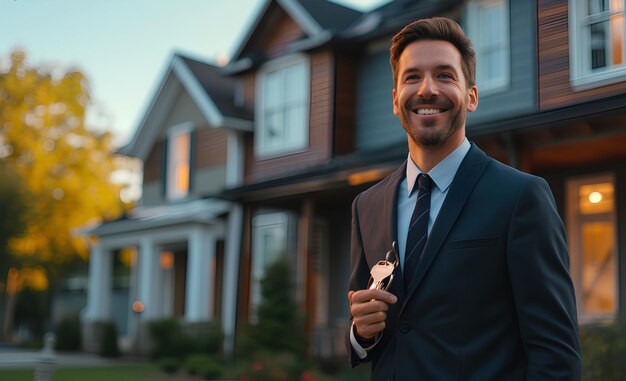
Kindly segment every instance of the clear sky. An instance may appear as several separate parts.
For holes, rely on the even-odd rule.
[[[91,127],[113,131],[117,145],[123,145],[131,138],[166,68],[172,53],[177,51],[212,63],[231,56],[266,0],[0,0],[0,67],[6,65],[11,52],[17,48],[25,49],[29,65],[61,70],[77,68],[88,77],[94,103],[90,110],[88,122]],[[332,0],[338,3],[365,11],[391,0]]]

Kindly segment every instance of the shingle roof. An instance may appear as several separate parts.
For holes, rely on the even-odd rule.
[[[356,10],[325,0],[296,0],[315,20],[323,29],[333,32],[340,31],[344,29],[350,25],[360,17],[362,13]]]
[[[352,39],[362,41],[395,33],[402,27],[415,20],[426,17],[431,17],[439,15],[443,12],[448,11],[464,2],[461,0],[396,0],[385,4],[363,15],[347,29],[341,33],[341,37],[345,39]]]
[[[235,105],[235,97],[236,79],[224,76],[220,67],[196,60],[178,53],[176,55],[185,63],[205,91],[218,108],[223,116],[252,120],[252,113],[243,108]]]

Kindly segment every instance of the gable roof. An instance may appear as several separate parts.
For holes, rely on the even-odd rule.
[[[361,17],[362,13],[356,10],[325,0],[267,0],[261,8],[232,57],[231,62],[226,68],[226,72],[230,74],[236,73],[250,68],[264,58],[256,56],[251,52],[255,42],[255,37],[263,35],[260,30],[264,28],[263,21],[270,17],[272,6],[276,5],[282,8],[296,23],[304,32],[306,37],[295,43],[292,50],[295,52],[313,48],[321,45],[331,40],[333,36],[339,33]]]
[[[214,128],[231,128],[246,131],[253,131],[252,114],[242,108],[235,105],[236,80],[223,75],[219,67],[190,58],[179,53],[175,53],[172,57],[165,74],[144,115],[131,141],[119,150],[120,154],[137,157],[145,160],[158,136],[167,116],[177,99],[181,86],[194,102],[209,125]]]

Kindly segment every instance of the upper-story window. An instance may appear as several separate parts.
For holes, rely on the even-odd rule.
[[[166,175],[166,194],[168,199],[173,200],[183,198],[189,193],[190,183],[191,138],[192,124],[183,124],[169,129],[167,142]]]
[[[571,81],[574,88],[580,88],[591,87],[626,80],[626,67],[623,56],[625,39],[624,32],[624,0],[570,0],[569,4]]]
[[[304,149],[308,143],[308,118],[310,85],[309,76],[309,60],[303,55],[294,55],[269,62],[258,72],[256,103],[255,153],[259,157],[275,156]]]
[[[509,8],[507,0],[473,0],[468,4],[467,15],[467,29],[474,46],[477,61],[476,78],[478,88],[482,95],[503,90],[508,87],[510,78],[510,44],[509,21]]]

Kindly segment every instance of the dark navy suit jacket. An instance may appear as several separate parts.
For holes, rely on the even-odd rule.
[[[398,297],[398,302],[390,307],[382,337],[364,360],[360,360],[346,339],[353,367],[364,361],[372,361],[372,380],[419,381],[472,380],[478,381],[555,380],[577,381],[581,379],[581,359],[574,291],[569,272],[569,261],[563,224],[557,212],[551,191],[543,179],[519,171],[493,160],[472,144],[456,175],[432,230],[412,282],[405,293],[401,270],[397,267],[391,291]],[[397,240],[396,223],[397,188],[405,176],[406,164],[357,197],[353,204],[350,291],[367,288],[370,268],[390,250],[392,241]]]

